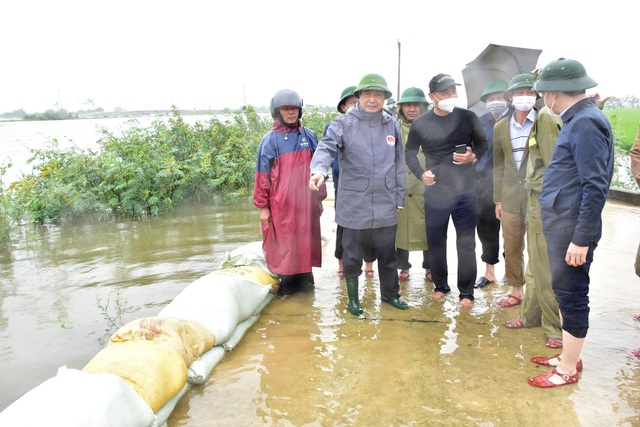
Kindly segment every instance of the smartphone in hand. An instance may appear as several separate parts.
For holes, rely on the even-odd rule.
[[[460,154],[465,154],[467,151],[467,145],[465,144],[460,144],[455,146],[455,153]]]

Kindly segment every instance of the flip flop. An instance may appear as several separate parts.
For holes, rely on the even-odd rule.
[[[410,273],[409,270],[401,270],[399,274],[398,279],[400,282],[405,281],[409,278]]]
[[[375,274],[374,270],[365,270],[365,276],[368,278],[374,278]]]
[[[482,288],[494,282],[491,281],[483,276],[482,276],[478,278],[474,285],[474,288]]]
[[[432,274],[431,269],[425,269],[425,275],[427,279],[429,282],[433,282]]]

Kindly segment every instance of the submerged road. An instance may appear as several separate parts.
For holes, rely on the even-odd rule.
[[[380,303],[378,279],[366,280],[361,276],[361,301],[366,314],[360,319],[346,312],[347,299],[344,281],[336,278],[337,262],[333,256],[335,227],[331,200],[326,202],[323,216],[324,254],[323,267],[315,270],[316,292],[272,300],[238,346],[223,358],[204,385],[193,387],[180,401],[168,421],[168,426],[420,426],[443,425],[521,426],[640,426],[640,359],[628,355],[631,349],[640,347],[640,322],[633,319],[640,311],[640,279],[635,275],[633,266],[640,236],[639,207],[608,201],[603,214],[604,230],[591,271],[591,325],[583,352],[584,370],[579,384],[548,390],[537,389],[528,385],[526,379],[547,371],[529,362],[531,356],[551,356],[557,352],[544,346],[545,338],[540,328],[509,330],[502,324],[518,316],[518,307],[500,309],[494,304],[511,291],[506,285],[493,284],[477,291],[473,309],[460,309],[456,288],[440,302],[430,302],[427,297],[434,287],[423,278],[418,252],[410,254],[413,267],[409,281],[401,284],[401,292],[411,307],[405,312]],[[450,283],[456,284],[455,230],[451,225],[448,246]],[[498,278],[504,273],[503,261],[496,267]]]

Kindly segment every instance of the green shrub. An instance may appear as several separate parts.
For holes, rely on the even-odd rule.
[[[52,219],[75,219],[88,216],[101,220],[159,215],[184,202],[203,202],[236,200],[247,194],[253,183],[257,146],[262,136],[270,127],[270,123],[259,118],[251,106],[235,114],[232,120],[222,123],[217,119],[190,125],[184,122],[176,108],[167,120],[158,119],[147,127],[142,127],[133,119],[119,137],[103,128],[98,144],[99,150],[83,150],[75,147],[65,150],[59,149],[57,140],[51,140],[45,149],[33,149],[29,163],[33,164],[34,173],[24,177],[9,188],[14,205],[26,211],[29,220],[41,222]]]

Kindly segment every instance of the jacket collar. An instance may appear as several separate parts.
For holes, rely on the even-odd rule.
[[[571,120],[575,114],[587,108],[593,107],[597,108],[595,98],[590,96],[577,102],[567,109],[561,116],[562,121],[565,123]]]

